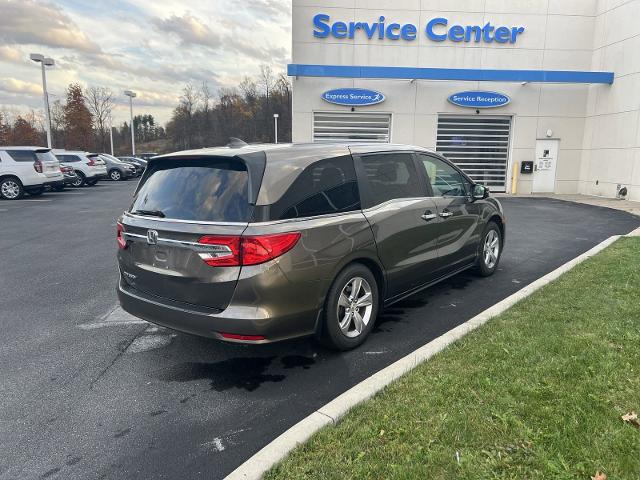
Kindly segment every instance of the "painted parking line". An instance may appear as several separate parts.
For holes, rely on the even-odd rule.
[[[85,195],[85,193],[83,192],[69,191],[65,191],[61,192],[49,192],[45,194],[48,195],[61,196],[74,195]]]
[[[16,200],[11,200],[11,202],[50,202],[53,200],[43,199],[20,199]]]
[[[147,328],[140,332],[138,334],[126,348],[125,353],[130,354],[134,354],[163,348],[171,344],[177,334],[164,327],[157,326],[129,314],[120,307],[116,306],[106,314],[94,321],[78,325],[78,328],[85,330],[92,330],[111,327],[121,327],[147,325]]]

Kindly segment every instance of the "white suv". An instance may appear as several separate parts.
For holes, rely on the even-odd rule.
[[[93,186],[101,179],[107,178],[107,168],[105,162],[100,158],[98,154],[80,151],[53,150],[60,163],[73,167],[78,178],[72,185],[77,188],[84,185]]]
[[[51,152],[49,148],[16,146],[0,147],[0,198],[11,200],[20,199],[26,192],[32,195],[40,195],[47,186],[57,187],[64,186],[64,178],[60,168],[59,162]]]

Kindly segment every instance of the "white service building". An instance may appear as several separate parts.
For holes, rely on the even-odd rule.
[[[435,149],[451,159],[475,179],[491,187],[493,191],[512,192],[516,173],[518,193],[547,192],[616,196],[619,186],[627,187],[629,200],[640,200],[640,0],[293,0],[293,38],[292,63],[287,69],[293,80],[293,138],[294,142],[358,140],[413,144]]]

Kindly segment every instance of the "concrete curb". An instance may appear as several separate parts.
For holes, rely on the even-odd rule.
[[[258,480],[271,468],[285,458],[287,454],[299,445],[306,442],[312,435],[327,425],[334,424],[353,407],[369,399],[388,385],[469,333],[553,281],[579,264],[600,252],[622,237],[612,236],[586,252],[530,284],[464,323],[437,338],[359,383],[293,426],[259,451],[226,477],[226,480]],[[640,232],[639,228],[634,234]]]

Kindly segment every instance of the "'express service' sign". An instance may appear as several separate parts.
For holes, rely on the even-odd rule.
[[[327,91],[322,94],[322,99],[330,103],[348,106],[361,106],[374,105],[382,102],[385,100],[385,96],[381,93],[376,91],[356,88],[342,88]]]
[[[510,98],[506,95],[494,92],[482,91],[466,91],[451,95],[448,99],[451,103],[462,107],[475,108],[494,108],[504,106],[510,102]]]

